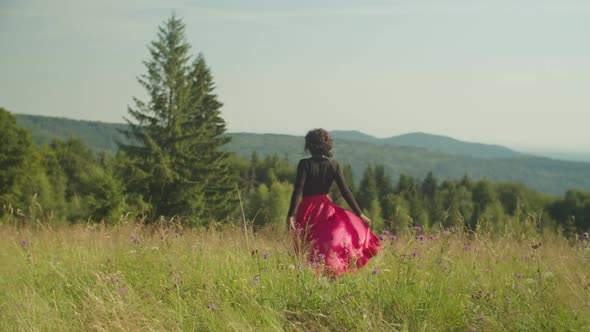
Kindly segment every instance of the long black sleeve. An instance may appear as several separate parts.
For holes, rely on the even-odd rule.
[[[334,180],[335,180],[342,195],[345,200],[354,213],[359,216],[363,213],[356,201],[345,182],[343,174],[341,169],[338,163],[334,161],[335,172],[335,176]]]
[[[305,185],[306,174],[304,160],[301,160],[298,165],[297,169],[297,173],[294,185],[293,193],[292,193],[290,205],[288,212],[288,218],[294,215],[296,210],[299,199],[302,194],[304,183]]]

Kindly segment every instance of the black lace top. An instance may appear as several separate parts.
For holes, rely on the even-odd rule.
[[[342,195],[354,213],[360,216],[362,212],[352,194],[345,183],[341,168],[336,160],[332,160],[324,157],[314,157],[300,160],[297,169],[297,173],[288,214],[289,217],[294,215],[301,195],[306,196],[319,195],[328,194],[331,185],[334,180],[337,184]]]

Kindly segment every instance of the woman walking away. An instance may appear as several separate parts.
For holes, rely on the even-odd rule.
[[[297,253],[308,254],[309,260],[318,271],[322,270],[331,276],[338,276],[345,272],[353,271],[365,265],[371,257],[377,254],[380,250],[379,240],[370,230],[370,220],[364,215],[347,186],[344,180],[341,168],[336,160],[328,158],[332,156],[333,138],[325,129],[315,129],[308,132],[305,138],[305,150],[311,153],[310,158],[300,160],[297,169],[297,173],[286,223],[294,233],[295,249]],[[327,195],[331,185],[334,181],[353,212],[344,209],[334,204]],[[301,194],[303,197],[300,204],[298,202]]]

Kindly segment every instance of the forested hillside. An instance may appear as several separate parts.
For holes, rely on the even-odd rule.
[[[147,222],[154,222],[161,216],[177,216],[193,225],[221,222],[244,217],[256,225],[282,224],[286,215],[295,174],[294,161],[302,156],[301,138],[283,135],[233,134],[233,147],[239,154],[229,153],[219,169],[225,169],[224,187],[220,188],[218,180],[199,180],[187,184],[197,186],[193,195],[187,197],[187,187],[183,183],[162,186],[162,180],[175,178],[170,157],[162,158],[160,150],[152,152],[129,147],[130,152],[146,154],[147,158],[143,163],[133,162],[133,154],[98,155],[77,138],[55,139],[49,144],[35,147],[26,130],[16,124],[16,118],[0,108],[0,124],[3,144],[0,150],[0,203],[4,208],[0,216],[14,218],[27,209],[34,218],[76,221],[93,220],[115,223],[124,215],[138,216]],[[532,190],[516,182],[480,180],[460,174],[478,166],[508,167],[525,175],[528,162],[542,180],[542,170],[549,174],[570,169],[572,174],[586,171],[587,164],[558,162],[539,158],[541,163],[529,158],[518,160],[488,160],[446,155],[412,147],[381,145],[339,140],[336,155],[344,167],[345,178],[366,214],[373,220],[375,228],[403,231],[413,226],[485,228],[497,233],[530,227],[554,230],[570,236],[589,230],[590,224],[590,193],[569,189],[564,196],[550,196]],[[228,200],[224,208],[209,212],[203,209],[202,185],[213,184],[220,189],[218,197]],[[451,180],[429,171],[424,175],[411,175],[430,169],[436,169],[435,165],[447,165],[450,171],[457,169],[457,179]],[[330,195],[339,205],[347,206],[334,185]],[[189,152],[180,170],[185,170],[194,156]],[[515,168],[515,162],[520,162],[521,169]],[[418,165],[416,170],[407,165]],[[548,165],[544,170],[538,164]]]
[[[91,148],[97,152],[102,151],[109,153],[117,152],[118,147],[116,141],[125,141],[124,136],[118,131],[127,128],[127,125],[123,124],[98,122],[94,121],[76,120],[64,118],[33,115],[16,114],[18,124],[30,130],[34,141],[38,145],[51,142],[53,138],[66,139],[71,137],[80,139]]]
[[[335,158],[344,163],[351,164],[354,171],[354,179],[358,181],[367,164],[382,164],[389,175],[396,179],[401,173],[421,178],[431,171],[441,178],[458,179],[465,175],[478,179],[485,178],[495,181],[510,181],[521,182],[534,189],[551,194],[562,194],[567,190],[573,188],[590,191],[590,163],[557,160],[521,154],[503,147],[461,142],[443,137],[438,141],[434,140],[437,136],[416,135],[425,141],[432,141],[434,148],[428,148],[389,143],[397,141],[393,138],[381,140],[358,132],[336,132]],[[77,137],[97,151],[116,152],[116,140],[126,141],[118,131],[127,125],[27,115],[17,115],[19,124],[31,131],[35,142],[40,143],[48,142],[54,137],[58,138]],[[227,151],[233,152],[242,157],[249,158],[255,150],[261,157],[277,154],[282,156],[287,155],[292,164],[304,156],[303,150],[302,137],[286,135],[272,134],[230,133],[231,142],[224,147]],[[444,153],[436,150],[451,141],[454,153]],[[470,156],[469,152],[478,150],[480,155],[486,154],[487,158]],[[463,155],[458,153],[462,146],[465,148]],[[502,155],[502,158],[492,158],[491,155]]]
[[[384,165],[386,173],[396,179],[401,173],[417,177],[423,177],[431,171],[441,178],[458,179],[465,175],[478,179],[485,178],[495,181],[510,181],[521,182],[534,189],[553,194],[561,194],[571,188],[590,190],[590,163],[560,161],[547,158],[535,157],[526,157],[506,159],[502,158],[492,159],[476,158],[468,156],[447,154],[432,151],[422,148],[389,144],[378,144],[340,139],[336,141],[335,156],[340,162],[351,164],[355,174],[355,179],[358,180],[363,169],[369,164],[377,164]],[[287,135],[234,133],[232,143],[226,148],[246,158],[255,150],[262,155],[267,155],[276,153],[287,154],[294,160],[303,157],[302,138]]]

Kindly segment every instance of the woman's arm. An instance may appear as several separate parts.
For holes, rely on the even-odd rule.
[[[334,160],[335,180],[341,193],[343,197],[350,207],[354,213],[360,216],[363,214],[355,199],[346,184],[344,178],[342,171],[338,163]]]
[[[297,173],[291,198],[290,205],[288,212],[287,219],[289,222],[290,217],[294,216],[298,203],[300,197],[302,193],[303,187],[305,182],[306,174],[304,164],[304,160],[301,160],[298,165],[297,169]]]

